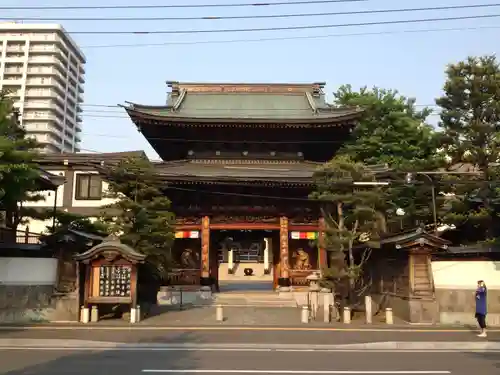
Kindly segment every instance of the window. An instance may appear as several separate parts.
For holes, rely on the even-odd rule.
[[[80,200],[98,200],[102,199],[102,180],[100,174],[76,174],[76,186],[75,199]]]

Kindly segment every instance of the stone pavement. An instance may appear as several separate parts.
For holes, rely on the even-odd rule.
[[[300,309],[293,307],[256,307],[252,306],[244,307],[225,307],[223,308],[224,322],[218,324],[241,325],[293,325],[300,324]],[[142,324],[155,325],[182,325],[186,326],[201,325],[210,325],[217,324],[216,317],[216,308],[213,306],[209,307],[191,307],[181,311],[176,308],[169,309],[164,311],[158,315],[149,317],[142,322]]]

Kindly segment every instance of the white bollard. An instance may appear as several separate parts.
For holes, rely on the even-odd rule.
[[[372,297],[370,296],[365,296],[365,304],[366,322],[367,324],[371,324],[372,322],[372,315],[373,317],[372,310]]]
[[[344,307],[343,316],[343,322],[346,324],[350,324],[351,322],[351,309],[348,307]]]
[[[98,307],[95,305],[93,305],[91,309],[90,316],[91,323],[92,322],[98,322],[99,318],[99,316]]]
[[[81,312],[82,317],[81,321],[86,324],[89,323],[90,319],[90,313],[89,308],[83,307],[82,305],[82,314]]]
[[[394,323],[393,318],[393,312],[392,308],[386,308],[386,323],[388,324],[392,324]]]
[[[331,320],[331,307],[332,309],[330,302],[330,295],[329,293],[325,293],[323,296],[323,304],[324,314],[323,312],[324,317],[324,321],[325,323],[329,323]]]
[[[136,308],[131,308],[130,313],[130,323],[134,324],[135,323],[137,322],[137,312]]]
[[[307,305],[303,305],[302,307],[301,314],[301,323],[305,323],[305,324],[309,323],[309,309]]]
[[[223,309],[222,305],[217,305],[216,308],[216,321],[222,322],[224,319],[223,313]]]

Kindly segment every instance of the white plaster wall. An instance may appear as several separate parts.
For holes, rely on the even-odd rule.
[[[43,234],[48,234],[47,227],[51,227],[53,223],[53,219],[44,220],[28,219],[26,223],[18,226],[18,230],[23,231],[25,231],[27,227],[29,231],[29,232],[34,233]]]
[[[478,280],[484,280],[489,289],[500,289],[500,262],[488,261],[433,261],[432,268],[435,286],[436,289],[475,289]]]
[[[54,207],[54,203],[56,196],[56,191],[42,191],[35,194],[44,195],[44,199],[34,202],[24,202],[23,205],[27,207]],[[57,195],[56,206],[61,207],[63,206],[64,184],[59,186],[57,190]],[[65,176],[65,171],[48,171],[53,174],[61,176]]]
[[[9,285],[55,285],[57,272],[57,259],[53,258],[17,258],[0,257],[0,284]]]
[[[98,174],[98,172],[88,171],[74,171],[74,180],[72,195],[72,207],[99,207],[111,204],[117,200],[108,198],[104,198],[100,200],[79,200],[75,199],[76,191],[76,178],[78,174]],[[108,187],[108,183],[103,180],[102,186],[103,192],[102,190],[103,196],[107,193]]]

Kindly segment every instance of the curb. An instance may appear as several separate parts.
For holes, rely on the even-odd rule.
[[[227,326],[223,325],[197,326],[185,326],[177,325],[167,326],[143,325],[139,324],[131,325],[115,325],[83,324],[52,323],[50,324],[44,324],[24,326],[20,325],[0,325],[0,331],[20,331],[81,330],[110,331],[151,331],[155,330],[168,331],[254,331],[287,332],[381,332],[404,333],[470,333],[476,331],[466,327],[425,327],[391,326],[386,328],[378,326],[366,327],[354,327],[346,328],[342,327],[316,326],[309,327],[301,326],[283,326],[279,327],[273,326]],[[489,333],[500,332],[500,329],[489,329]]]

